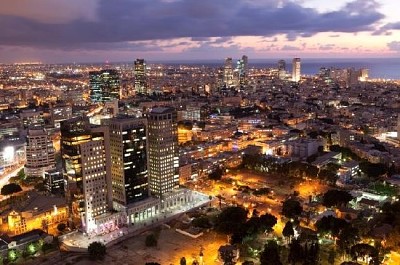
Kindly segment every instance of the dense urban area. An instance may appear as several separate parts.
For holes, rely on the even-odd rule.
[[[399,196],[400,174],[400,82],[393,80],[371,80],[367,69],[343,68],[327,65],[311,76],[301,74],[301,58],[294,58],[289,67],[280,59],[273,68],[253,67],[250,59],[244,56],[237,60],[226,58],[219,65],[148,63],[143,59],[121,64],[0,64],[0,262],[4,264],[132,264],[136,265],[205,264],[245,265],[316,264],[385,264],[400,265],[400,207]]]

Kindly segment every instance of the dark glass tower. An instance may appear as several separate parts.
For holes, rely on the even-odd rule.
[[[148,93],[147,88],[146,68],[146,64],[144,60],[145,59],[136,59],[136,60],[134,63],[134,73],[135,81],[134,86],[135,84],[135,90],[137,94],[146,94]]]
[[[102,122],[109,126],[110,137],[111,171],[113,195],[113,201],[125,206],[129,204],[143,200],[149,196],[148,183],[148,174],[147,165],[148,161],[147,152],[147,120],[126,116],[120,116]]]
[[[99,102],[105,102],[120,98],[120,82],[119,75],[117,70],[109,69],[110,70],[93,71],[89,73],[90,89],[90,95],[91,101],[96,103]]]

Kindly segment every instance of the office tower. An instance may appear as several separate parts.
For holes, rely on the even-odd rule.
[[[111,201],[111,189],[109,189],[110,179],[110,165],[109,154],[107,148],[109,147],[108,138],[108,127],[98,127],[91,130],[92,136],[91,140],[83,143],[79,144],[79,151],[81,159],[82,180],[83,200],[84,198],[83,211],[81,214],[81,218],[83,230],[89,233],[95,233],[101,229],[102,229],[99,224],[104,216],[112,206]]]
[[[359,68],[359,76],[358,80],[362,82],[364,82],[368,80],[369,76],[369,69],[365,68],[361,68],[360,70]]]
[[[286,71],[286,64],[285,60],[279,60],[278,63],[278,70],[281,71],[281,70]]]
[[[223,82],[226,87],[229,87],[233,85],[233,71],[232,62],[232,58],[226,58],[225,60],[223,72]]]
[[[118,117],[103,121],[103,124],[109,125],[110,139],[110,152],[112,164],[111,167],[111,172],[113,196],[113,202],[125,206],[145,199],[149,197],[148,179],[147,134],[147,120],[134,118],[129,116],[118,116]]]
[[[294,58],[292,62],[292,81],[297,82],[301,81],[300,80],[301,74],[301,62],[300,58]]]
[[[178,170],[179,166],[177,130],[176,117],[176,113],[174,109],[169,107],[156,107],[149,113],[148,122],[149,170],[149,178],[150,192],[159,197],[160,197],[178,187],[179,183],[179,177]]]
[[[48,170],[55,169],[55,150],[53,146],[53,143],[45,129],[41,127],[32,127],[28,129],[27,136],[26,156],[25,173],[28,177],[44,177],[44,172]]]
[[[109,216],[105,215],[112,207],[111,168],[109,134],[109,130],[107,126],[92,126],[87,118],[79,117],[61,122],[61,153],[62,159],[65,195],[70,208],[71,218],[76,224],[79,219],[83,228],[87,233],[98,232],[106,227],[100,225],[111,221]]]
[[[144,60],[145,59],[136,59],[136,61],[134,63],[134,72],[135,82],[134,80],[135,92],[138,94],[146,94],[148,93],[147,88],[146,67],[146,64]]]
[[[96,103],[101,102],[105,102],[110,101],[114,99],[120,99],[120,81],[118,71],[111,69],[106,70],[96,71],[89,72],[90,94],[90,98],[92,102]]]
[[[46,171],[44,174],[44,185],[45,187],[48,192],[53,194],[64,193],[64,180],[62,175],[60,171],[54,169],[52,170]]]
[[[237,72],[237,83],[244,86],[247,80],[248,62],[248,58],[245,54],[244,56],[243,54],[242,59],[238,60],[236,69],[235,70],[236,74]]]

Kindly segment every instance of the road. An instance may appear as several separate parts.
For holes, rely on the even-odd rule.
[[[20,170],[24,168],[24,165],[20,165],[22,166],[19,166],[15,169],[7,173],[0,176],[0,189],[6,184],[8,183],[10,178],[17,175],[17,174]]]

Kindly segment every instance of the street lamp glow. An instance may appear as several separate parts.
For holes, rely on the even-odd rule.
[[[8,146],[3,149],[3,157],[5,161],[11,161],[13,160],[15,151],[13,146]]]

